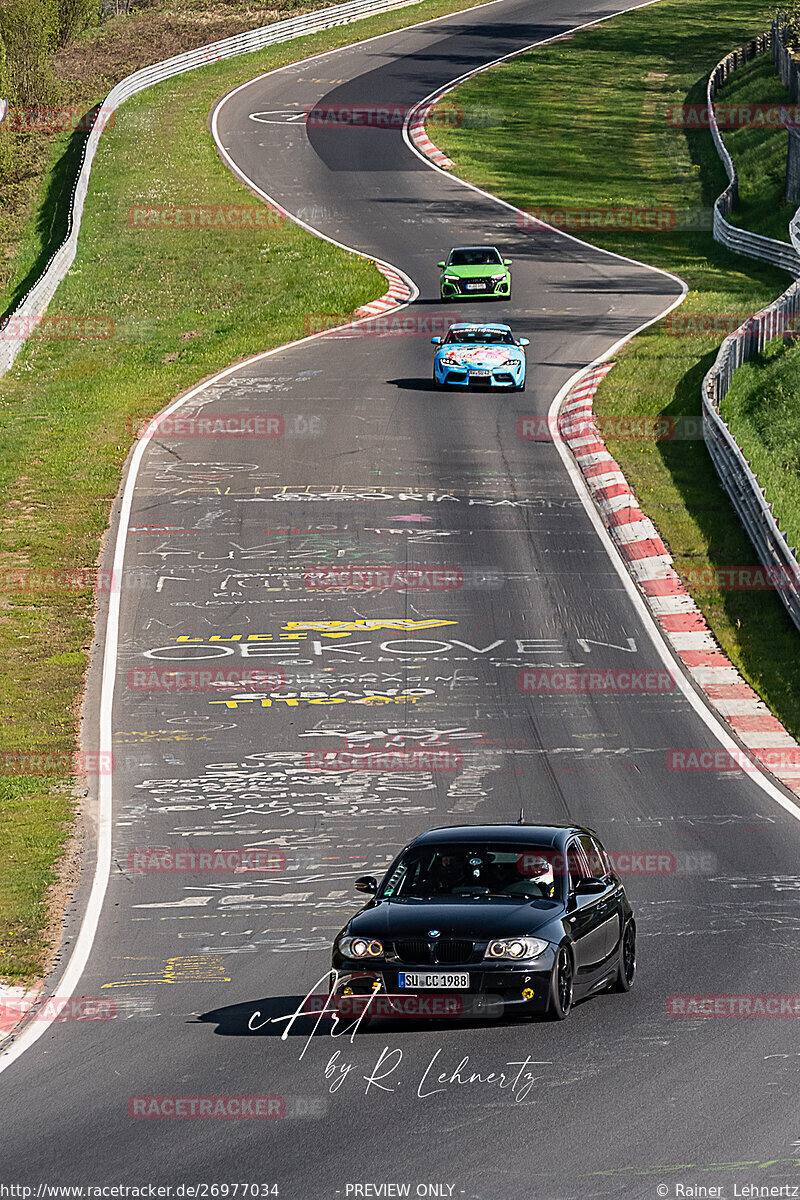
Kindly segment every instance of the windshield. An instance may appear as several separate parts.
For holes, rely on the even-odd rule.
[[[522,844],[477,843],[470,845],[463,843],[441,843],[412,848],[394,866],[378,894],[381,899],[485,898],[517,899],[524,901],[562,899],[563,874],[558,865],[560,855],[554,849]]]
[[[514,345],[513,335],[507,330],[483,328],[450,330],[445,340],[445,344]]]
[[[503,265],[498,251],[494,248],[478,247],[476,248],[466,248],[454,249],[451,253],[448,265],[457,266]]]

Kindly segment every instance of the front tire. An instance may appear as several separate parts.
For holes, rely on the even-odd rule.
[[[548,1019],[556,1021],[565,1020],[570,1014],[573,1004],[574,970],[571,954],[566,946],[561,946],[558,950],[551,978],[550,995],[546,1014]]]
[[[619,954],[619,962],[617,975],[611,986],[611,991],[618,993],[630,992],[634,982],[636,970],[636,932],[634,923],[631,919],[627,924],[623,933]]]

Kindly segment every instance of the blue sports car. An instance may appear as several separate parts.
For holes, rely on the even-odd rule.
[[[526,360],[524,348],[530,342],[525,338],[515,339],[509,326],[504,324],[463,324],[452,324],[445,338],[434,337],[430,340],[436,347],[433,366],[433,383],[436,389],[451,386],[503,388],[524,392],[526,376]]]

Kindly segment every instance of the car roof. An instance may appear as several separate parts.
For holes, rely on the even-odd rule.
[[[461,246],[453,247],[450,253],[452,254],[454,250],[497,250],[497,246],[481,245],[470,245],[468,246]]]
[[[569,825],[549,825],[528,823],[496,823],[483,825],[435,827],[426,831],[413,840],[409,845],[414,846],[444,842],[474,842],[480,840],[490,842],[505,842],[511,840],[517,842],[530,843],[542,846],[562,847],[572,835],[588,832],[595,836],[592,830],[585,826]]]

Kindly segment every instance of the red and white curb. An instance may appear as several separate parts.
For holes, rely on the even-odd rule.
[[[408,128],[410,138],[419,151],[441,168],[448,171],[454,167],[454,162],[437,147],[432,141],[425,130],[424,125],[433,105],[429,104],[417,110]]]
[[[559,429],[563,439],[570,448],[600,514],[617,549],[676,655],[717,712],[723,717],[753,759],[796,794],[800,796],[800,746],[747,683],[720,648],[702,614],[673,567],[673,561],[655,526],[642,512],[615,458],[609,453],[593,419],[593,397],[602,379],[615,364],[611,361],[591,369],[568,391],[559,414]]]
[[[389,289],[380,297],[374,301],[370,302],[356,310],[354,317],[349,320],[378,315],[412,299],[413,295],[412,289],[400,273],[387,265],[376,263],[378,270],[382,273],[389,283]]]

